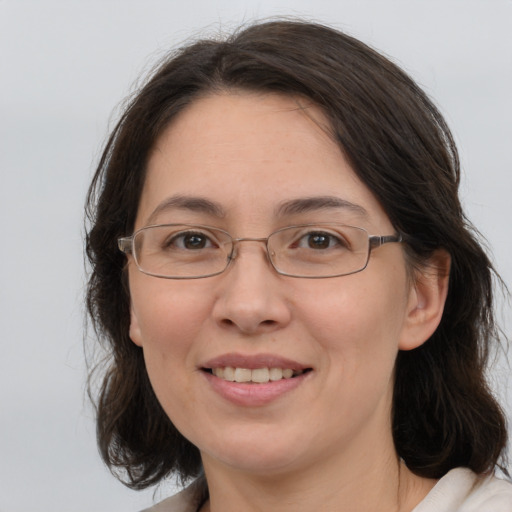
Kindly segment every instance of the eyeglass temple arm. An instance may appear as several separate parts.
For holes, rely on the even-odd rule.
[[[132,251],[132,247],[133,241],[132,237],[123,237],[118,239],[118,247],[120,251],[126,254],[130,254]]]
[[[403,237],[401,233],[396,234],[398,235],[386,235],[382,236],[376,235],[369,237],[370,245],[370,249],[376,248],[387,243],[392,243],[394,242],[399,243],[403,241]]]

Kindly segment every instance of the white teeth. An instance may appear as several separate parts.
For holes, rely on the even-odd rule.
[[[213,375],[224,380],[232,382],[245,383],[249,382],[260,383],[267,383],[270,381],[277,381],[283,379],[288,379],[303,373],[302,370],[295,371],[288,368],[284,369],[280,368],[263,368],[253,369],[226,367],[212,368]]]
[[[252,376],[251,380],[254,382],[261,383],[265,383],[269,381],[269,372],[268,368],[262,368],[260,369],[256,369],[252,370]]]
[[[252,375],[252,371],[250,369],[240,368],[236,368],[234,371],[234,378],[235,382],[241,383],[245,382],[249,382],[253,379],[251,379]]]
[[[283,378],[288,379],[286,378],[291,378],[293,374],[293,370],[291,369],[284,369],[283,372]]]
[[[223,376],[224,380],[231,381],[231,382],[235,380],[235,372],[234,368],[230,367],[225,367],[224,370],[224,374]]]
[[[226,378],[224,377],[225,373],[225,369],[218,367],[220,368],[214,368],[212,369],[212,373],[216,376],[220,378]]]
[[[280,380],[283,378],[283,370],[280,368],[271,368],[269,371],[269,378],[271,381],[275,381]]]

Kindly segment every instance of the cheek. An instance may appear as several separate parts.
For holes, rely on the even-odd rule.
[[[203,323],[211,308],[207,297],[193,286],[190,282],[184,283],[176,281],[172,282],[139,274],[130,279],[130,290],[132,306],[132,325],[134,319],[140,332],[141,344],[145,348],[160,346],[163,352],[167,346],[174,347],[185,344],[192,338]]]
[[[394,363],[398,349],[399,339],[405,316],[406,304],[405,286],[401,288],[392,283],[393,278],[383,279],[380,283],[360,273],[352,276],[345,276],[337,282],[334,280],[324,283],[310,294],[307,304],[303,304],[300,315],[305,319],[303,324],[309,335],[317,341],[317,349],[320,355],[329,358],[333,364],[342,364],[345,370],[353,377],[364,367],[366,372],[377,370],[381,367],[389,369]]]
[[[211,307],[205,294],[198,292],[189,281],[185,287],[182,283],[170,282],[141,275],[130,280],[130,287],[132,306],[132,329],[137,331],[138,339],[131,338],[142,346],[149,376],[156,392],[171,385],[171,381],[182,381],[188,373],[196,371],[194,363],[194,353],[197,349],[197,341],[208,317]]]
[[[142,275],[142,283],[136,279],[130,281],[133,313],[136,318],[147,371],[154,391],[164,410],[179,430],[187,423],[187,418],[194,415],[195,397],[192,383],[198,371],[195,365],[198,342],[210,308],[204,294],[192,290],[185,287],[181,287],[179,283],[160,280],[153,282]]]

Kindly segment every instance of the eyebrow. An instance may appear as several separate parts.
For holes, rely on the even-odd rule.
[[[148,224],[153,224],[159,215],[167,211],[175,209],[188,210],[194,212],[206,214],[220,218],[225,217],[225,212],[221,205],[204,197],[196,196],[176,195],[168,198],[159,204],[152,212],[147,221]]]
[[[368,213],[366,209],[359,205],[336,196],[318,196],[314,197],[310,197],[294,199],[283,203],[277,208],[276,212],[278,216],[283,216],[292,215],[327,209],[346,209],[355,214],[364,218],[368,218]]]
[[[368,212],[361,206],[336,196],[316,196],[314,197],[298,198],[281,203],[275,210],[276,216],[281,217],[328,209],[345,209],[364,218],[368,218]],[[219,218],[225,217],[226,213],[223,207],[218,203],[204,197],[198,196],[175,195],[166,199],[157,206],[150,215],[147,221],[148,225],[155,223],[159,215],[165,212],[176,209],[186,210],[205,214]]]

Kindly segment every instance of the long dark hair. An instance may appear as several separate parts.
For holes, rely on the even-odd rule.
[[[144,488],[175,472],[184,479],[200,474],[201,462],[198,450],[177,431],[160,406],[149,383],[141,350],[129,339],[130,301],[125,272],[125,256],[117,249],[116,238],[132,233],[145,174],[148,155],[158,137],[180,111],[200,96],[231,90],[270,92],[307,98],[323,109],[331,122],[332,135],[355,171],[380,202],[396,229],[408,235],[406,247],[409,261],[420,266],[439,247],[451,254],[450,284],[444,314],[437,330],[420,348],[397,355],[392,420],[396,450],[413,472],[424,477],[439,478],[455,466],[466,466],[479,473],[494,469],[504,454],[507,436],[504,416],[487,385],[484,374],[492,344],[499,338],[493,314],[493,268],[461,207],[458,196],[459,160],[453,138],[442,116],[422,90],[396,65],[358,40],[322,25],[291,21],[276,21],[252,25],[222,40],[203,40],[187,46],[165,59],[144,86],[130,102],[108,140],[89,191],[87,209],[89,225],[86,248],[91,267],[86,304],[96,331],[110,355],[95,401],[97,408],[97,436],[103,460],[131,487]]]

